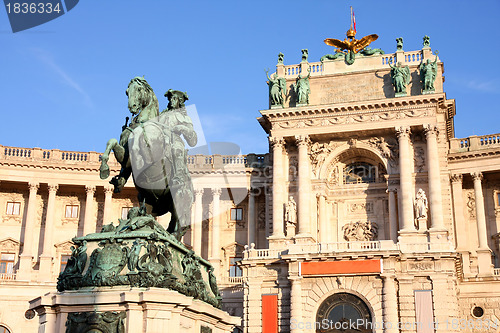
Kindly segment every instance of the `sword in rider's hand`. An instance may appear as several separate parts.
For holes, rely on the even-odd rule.
[[[129,118],[127,115],[126,119],[125,124],[126,125],[122,126],[122,131],[124,131],[128,126],[128,122]]]

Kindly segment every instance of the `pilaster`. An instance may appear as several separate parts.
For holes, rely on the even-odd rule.
[[[281,243],[285,237],[284,232],[284,224],[283,220],[284,206],[284,198],[285,186],[283,176],[283,154],[284,142],[283,138],[273,137],[269,137],[269,141],[273,152],[273,182],[272,193],[273,207],[272,211],[273,231],[272,235],[269,238],[269,246],[272,247],[274,242]]]
[[[300,242],[300,243],[313,241],[313,238],[311,234],[311,224],[310,199],[311,187],[309,165],[308,147],[310,142],[308,135],[297,135],[295,138],[298,149],[298,217],[298,233],[295,237],[296,242]]]
[[[399,140],[399,160],[400,182],[400,195],[398,195],[401,201],[401,206],[402,210],[401,214],[400,237],[403,236],[409,232],[416,232],[413,219],[412,186],[412,172],[410,162],[411,155],[410,154],[410,126],[402,126],[395,129]]]
[[[44,281],[52,281],[52,276],[53,250],[54,244],[53,240],[54,220],[55,207],[56,193],[58,189],[58,184],[48,184],[48,197],[46,215],[44,232],[43,245],[43,249],[42,253],[40,257],[39,280]]]
[[[484,199],[482,187],[482,182],[483,176],[481,172],[473,172],[471,174],[474,183],[474,187],[476,210],[476,217],[479,247],[477,250],[479,276],[488,276],[493,274],[493,266],[491,260],[491,250],[488,245],[487,234],[487,230],[485,212]]]
[[[24,236],[23,249],[19,259],[19,269],[17,275],[17,280],[30,281],[31,277],[34,255],[33,254],[33,245],[35,221],[36,217],[37,199],[36,195],[39,187],[39,183],[35,182],[28,182],[29,190],[28,205],[27,212],[25,220],[25,229]]]
[[[202,224],[203,214],[202,201],[204,190],[203,188],[195,188],[195,205],[194,203],[195,210],[195,217],[192,230],[193,230],[193,238],[192,242],[193,246],[193,250],[197,255],[201,256],[202,236]]]
[[[85,213],[83,225],[83,235],[87,235],[87,234],[96,232],[96,222],[94,216],[94,196],[96,187],[92,185],[86,185],[85,188],[86,192]]]

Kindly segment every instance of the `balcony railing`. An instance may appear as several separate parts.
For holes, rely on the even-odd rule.
[[[16,273],[0,273],[0,281],[12,281],[16,280]]]
[[[429,242],[421,243],[395,243],[390,240],[381,240],[379,241],[341,242],[304,244],[292,244],[288,245],[287,249],[248,249],[244,251],[244,259],[277,259],[286,254],[326,254],[341,253],[364,252],[374,252],[390,251],[402,253],[419,253],[442,252],[451,252],[455,250],[451,243],[433,243]]]
[[[23,161],[31,161],[58,162],[73,164],[99,164],[102,157],[102,153],[96,152],[88,152],[62,151],[58,149],[49,150],[38,148],[7,147],[0,145],[0,160]],[[255,154],[251,153],[246,155],[188,155],[187,162],[189,168],[206,167],[212,168],[255,167],[259,168],[270,164],[269,158],[269,154]],[[114,158],[110,158],[108,164],[111,166],[119,166],[118,162],[116,162]]]
[[[493,274],[495,275],[493,276],[500,276],[500,268],[494,268]]]
[[[495,148],[500,148],[500,134],[490,134],[492,135],[476,136],[471,136],[467,138],[454,138],[450,139],[450,153],[456,153],[472,151],[488,149]]]

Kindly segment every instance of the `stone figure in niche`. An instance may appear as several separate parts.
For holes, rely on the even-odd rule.
[[[284,56],[284,54],[280,52],[278,55],[278,64],[283,64]]]
[[[284,96],[286,96],[286,78],[280,78],[275,72],[270,78],[268,74],[269,70],[266,70],[266,75],[268,79],[267,83],[269,87],[269,98],[271,107],[274,106],[283,106],[284,100]]]
[[[425,153],[423,148],[421,147],[416,147],[415,149],[414,158],[414,162],[415,168],[417,172],[421,172],[424,170],[425,164]]]
[[[297,222],[297,206],[295,201],[292,196],[290,196],[285,208],[285,221],[287,225],[291,225],[295,226]]]
[[[110,171],[108,164],[109,154],[113,151],[116,158],[122,167],[120,173],[109,182],[115,186],[114,192],[120,192],[132,173],[135,186],[138,191],[138,197],[142,209],[146,210],[146,204],[151,205],[153,216],[159,216],[171,212],[171,218],[167,231],[175,235],[178,241],[187,230],[190,224],[191,208],[194,198],[194,191],[187,165],[187,155],[182,136],[192,148],[197,142],[197,136],[190,118],[187,113],[184,103],[189,98],[185,92],[170,89],[165,94],[169,101],[167,109],[160,113],[157,99],[152,89],[144,78],[138,77],[131,80],[126,91],[128,98],[128,107],[133,116],[131,123],[127,126],[128,116],[119,141],[112,139],[108,141],[105,151],[102,156],[100,171],[101,180],[109,177]]]
[[[311,70],[309,67],[308,71],[308,75],[303,77],[300,73],[296,80],[295,89],[297,96],[297,102],[296,100],[297,105],[305,105],[309,104],[310,85],[309,80],[311,74]]]
[[[302,54],[302,58],[301,62],[307,62],[308,58],[308,49],[303,49],[301,50]]]
[[[421,63],[419,67],[420,71],[420,75],[422,84],[422,88],[423,92],[434,92],[435,90],[434,83],[436,78],[437,72],[437,60],[438,50],[435,53],[436,56],[434,62],[429,59]]]
[[[376,240],[378,236],[378,227],[377,223],[369,221],[365,221],[363,222],[360,221],[356,222],[352,222],[347,224],[343,226],[344,239],[348,241],[369,241]]]
[[[425,193],[423,189],[420,188],[417,192],[415,202],[415,218],[418,219],[423,218],[427,218],[428,205],[428,201]]]
[[[397,51],[402,51],[403,49],[403,38],[401,37],[397,38],[396,37],[397,47]]]
[[[411,78],[409,66],[402,66],[401,62],[398,62],[395,67],[390,62],[389,65],[391,68],[391,78],[393,85],[395,89],[395,97],[407,96],[406,87],[410,82]]]
[[[427,35],[426,34],[423,38],[423,46],[426,47],[430,47],[430,37]]]

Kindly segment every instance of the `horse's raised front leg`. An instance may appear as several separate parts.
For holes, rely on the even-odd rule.
[[[107,163],[109,159],[109,155],[112,150],[118,145],[118,141],[115,139],[110,139],[107,143],[106,148],[101,158],[100,175],[100,179],[104,179],[108,178],[110,174],[110,170],[108,165]]]

